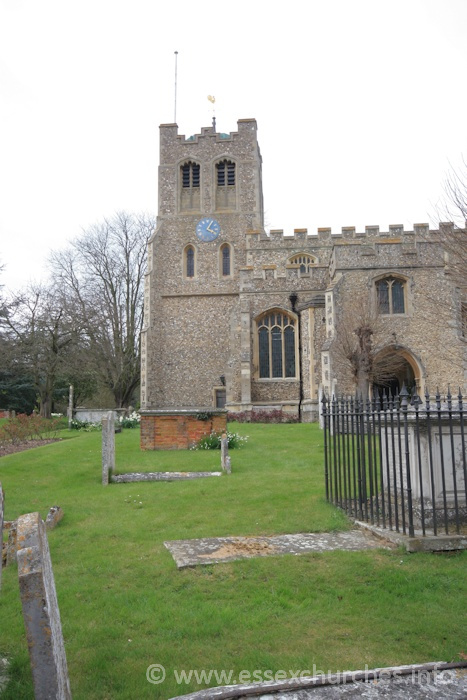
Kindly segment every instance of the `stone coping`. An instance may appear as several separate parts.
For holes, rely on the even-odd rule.
[[[408,553],[423,552],[451,551],[467,549],[467,534],[449,534],[447,535],[442,533],[435,535],[427,531],[424,537],[421,530],[414,530],[414,537],[392,530],[382,528],[366,522],[356,520],[355,523],[358,527],[370,532],[383,540],[392,542],[395,545],[404,547]]]
[[[186,480],[193,480],[198,478],[215,477],[222,476],[222,472],[208,472],[204,471],[202,472],[145,472],[141,473],[137,472],[116,475],[112,475],[110,481],[113,483],[129,483],[149,481],[164,481],[168,482]]]
[[[145,416],[160,416],[183,415],[196,415],[200,414],[221,415],[228,413],[226,409],[207,407],[200,407],[198,408],[188,408],[166,409],[143,409],[140,411],[140,415]]]
[[[281,680],[213,687],[176,697],[170,700],[214,700],[235,699],[240,700],[253,696],[263,700],[334,700],[338,698],[349,698],[359,700],[363,697],[369,700],[385,699],[398,700],[425,700],[429,697],[439,700],[452,700],[465,698],[467,689],[467,661],[450,663],[437,662],[351,671],[340,672],[333,674],[323,674],[298,677]]]

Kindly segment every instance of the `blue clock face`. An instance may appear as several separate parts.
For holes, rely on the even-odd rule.
[[[205,217],[199,221],[196,227],[196,234],[199,240],[202,241],[207,242],[215,240],[219,235],[221,231],[220,224],[214,219],[209,217]]]

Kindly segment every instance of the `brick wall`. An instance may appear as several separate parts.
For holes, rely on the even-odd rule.
[[[141,414],[141,430],[140,445],[142,450],[151,450],[188,449],[202,437],[213,432],[222,432],[226,430],[227,416],[226,412],[210,414],[208,420],[201,420],[198,414],[175,413],[153,414]]]

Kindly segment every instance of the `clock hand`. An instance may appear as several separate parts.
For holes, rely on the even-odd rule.
[[[213,220],[211,220],[208,225],[206,229],[208,232],[213,233],[215,232],[210,228],[210,227],[213,222]]]

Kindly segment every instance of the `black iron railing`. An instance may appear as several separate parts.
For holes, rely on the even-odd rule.
[[[322,398],[322,418],[324,426],[325,482],[327,500],[342,508],[352,517],[413,536],[417,530],[430,535],[460,533],[467,524],[467,477],[465,431],[465,411],[461,391],[454,399],[449,390],[443,399],[438,392],[433,399],[426,393],[424,402],[418,395],[410,396],[404,386],[398,396],[376,396],[371,400],[364,401],[360,398]]]

